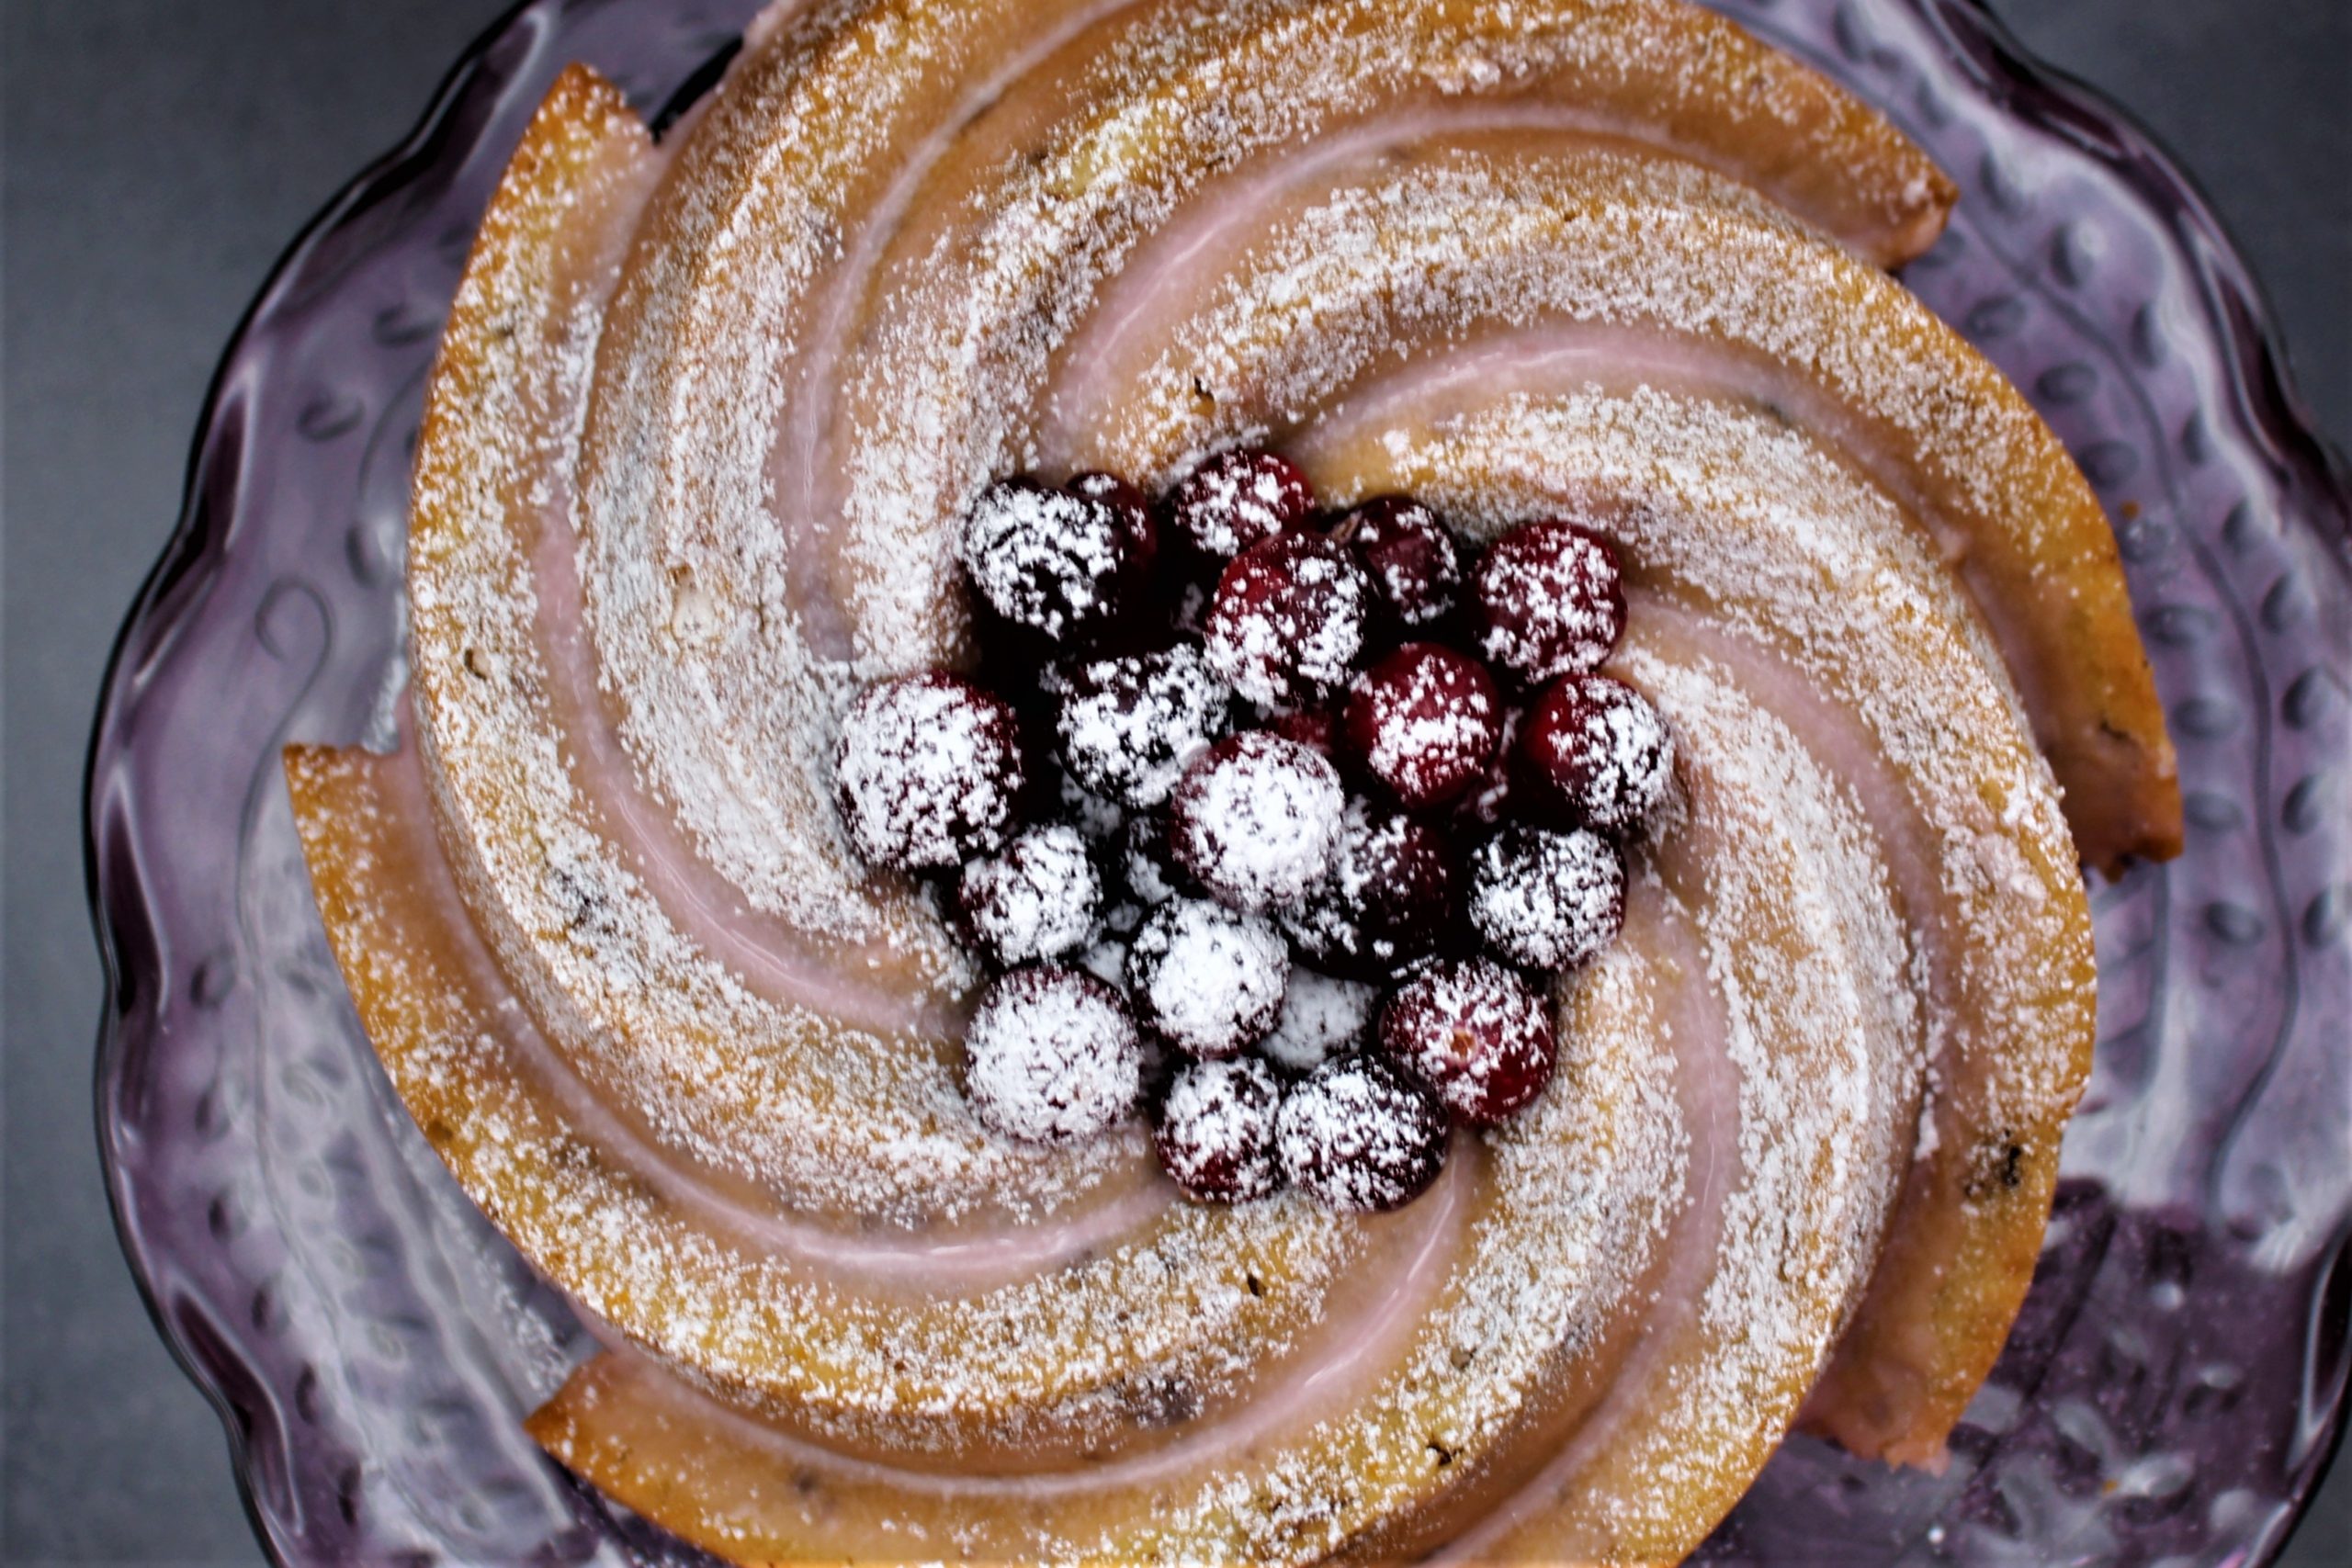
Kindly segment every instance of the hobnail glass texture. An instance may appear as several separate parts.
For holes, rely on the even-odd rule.
[[[2113,516],[2180,756],[2189,828],[2185,855],[2093,886],[2102,993],[2097,1076],[2068,1142],[2057,1215],[2024,1316],[1939,1474],[1892,1472],[1794,1439],[1700,1555],[1707,1563],[2255,1563],[2273,1557],[2325,1466],[2344,1414],[2352,1283],[2352,488],[2296,402],[2247,273],[2188,182],[2114,108],[2034,67],[1973,0],[1719,0],[1729,14],[1882,105],[1952,172],[1965,194],[1951,231],[1906,279],[2023,387],[2078,457]],[[587,60],[653,115],[729,45],[757,0],[539,0],[515,10],[460,62],[416,134],[353,185],[292,248],[226,355],[198,434],[183,520],[127,623],[98,719],[87,801],[94,897],[112,987],[99,1052],[100,1128],[121,1236],[164,1335],[220,1410],[260,1536],[290,1563],[703,1561],[546,1461],[517,1425],[586,1346],[573,1317],[461,1196],[398,1104],[356,1023],[309,893],[277,760],[285,742],[362,739],[397,682],[406,479],[428,364],[479,215],[529,115],[562,64]]]

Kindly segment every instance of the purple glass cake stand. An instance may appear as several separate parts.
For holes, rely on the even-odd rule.
[[[2352,1265],[2352,487],[2296,403],[2248,275],[2191,186],[2112,107],[2037,69],[1971,0],[1720,0],[1740,20],[1883,105],[1957,176],[1966,195],[1951,233],[1908,280],[2027,389],[2080,459],[2115,519],[2180,754],[2190,834],[2184,857],[2093,888],[2102,987],[2098,1075],[2069,1141],[2056,1220],[2018,1332],[1938,1475],[1890,1472],[1793,1440],[1701,1555],[1706,1562],[2255,1563],[2273,1557],[2324,1468],[2345,1413]],[[698,1556],[574,1483],[539,1455],[516,1425],[584,1345],[567,1310],[467,1203],[400,1109],[356,1025],[311,900],[276,760],[285,741],[362,739],[398,681],[406,477],[428,362],[478,216],[528,116],[562,64],[586,59],[654,111],[708,73],[756,0],[536,0],[490,33],[460,63],[417,133],[349,188],[288,254],[229,352],[205,412],[181,525],[124,629],[98,720],[87,801],[96,918],[113,988],[99,1052],[100,1128],[119,1229],[161,1330],[223,1416],[251,1510],[268,1550],[283,1562],[688,1562]]]

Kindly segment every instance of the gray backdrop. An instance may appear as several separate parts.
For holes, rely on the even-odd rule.
[[[152,1332],[116,1247],[99,1182],[92,1126],[90,1050],[101,985],[83,895],[77,789],[96,691],[117,621],[164,539],[178,502],[186,447],[214,360],[280,248],[346,178],[403,134],[461,47],[504,8],[497,0],[0,0],[0,70],[5,72],[5,405],[0,577],[0,724],[5,724],[5,983],[0,983],[5,1225],[5,1434],[0,1436],[0,1558],[8,1562],[244,1562],[257,1555],[232,1485],[218,1424]],[[2352,0],[1996,0],[2035,49],[2131,106],[2206,184],[2277,300],[2302,386],[2340,446],[2352,423]],[[2288,1558],[2301,1568],[2352,1563],[2352,1483],[2340,1475]]]

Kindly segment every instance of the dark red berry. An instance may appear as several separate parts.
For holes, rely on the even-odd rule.
[[[1245,1058],[1189,1064],[1175,1076],[1161,1104],[1155,1141],[1162,1168],[1188,1197],[1202,1202],[1236,1203],[1270,1196],[1282,1186],[1282,1175],[1275,1145],[1282,1089],[1273,1072],[1262,1060]]]
[[[879,682],[861,694],[847,713],[834,752],[836,802],[850,845],[870,865],[907,870],[950,866],[1001,848],[1012,829],[1026,782],[1016,716],[1007,704],[958,675],[933,671]]]
[[[1366,502],[1344,514],[1330,531],[1331,538],[1352,547],[1366,566],[1388,619],[1408,634],[1439,623],[1457,606],[1462,596],[1464,552],[1455,536],[1429,506],[1404,496],[1384,496]]]
[[[1142,923],[1130,945],[1127,963],[1129,990],[1139,1018],[1159,1038],[1188,1055],[1204,1060],[1232,1056],[1266,1036],[1279,1018],[1290,966],[1289,952],[1280,934],[1263,919],[1204,901],[1179,898],[1162,904]]]
[[[1102,882],[1088,844],[1077,828],[1058,824],[1023,831],[997,855],[972,862],[965,869],[957,887],[957,909],[965,936],[991,962],[1002,967],[1066,957],[1086,946],[1096,933],[1102,905]]]
[[[1437,643],[1410,643],[1387,655],[1360,678],[1347,701],[1344,737],[1351,755],[1402,805],[1419,810],[1452,800],[1478,780],[1496,752],[1501,736],[1503,708],[1491,676],[1476,659]]]
[[[1566,676],[1549,687],[1530,712],[1517,744],[1519,765],[1532,793],[1566,823],[1621,833],[1637,827],[1662,801],[1671,778],[1674,753],[1671,736],[1657,709],[1639,692],[1606,675]]]
[[[1060,752],[1071,773],[1090,790],[1137,809],[1164,801],[1188,765],[1224,731],[1230,705],[1229,693],[1211,672],[1198,646],[1183,644],[1163,651],[1096,661],[1080,667],[1068,675],[1055,717]]]
[[[1117,992],[1093,976],[1069,968],[1032,966],[1005,975],[986,991],[967,1031],[967,1091],[982,1123],[1004,1136],[1039,1145],[1068,1145],[1107,1129],[1136,1108],[1142,1089],[1144,1050],[1133,1019]]]
[[[1337,772],[1330,761],[1311,749],[1265,731],[1250,731],[1221,740],[1193,761],[1170,799],[1169,842],[1174,861],[1215,897],[1236,908],[1256,911],[1295,901],[1327,874],[1340,834],[1345,798]]]
[[[1549,1006],[1544,997],[1516,973],[1487,959],[1475,958],[1430,964],[1413,976],[1391,998],[1381,1015],[1378,1038],[1390,1057],[1432,1088],[1450,1108],[1471,1123],[1492,1126],[1510,1119],[1535,1100],[1552,1078],[1555,1061],[1555,1043]]]
[[[1224,570],[1209,608],[1204,633],[1209,666],[1240,695],[1263,706],[1298,705],[1317,701],[1341,688],[1364,652],[1373,588],[1363,568],[1344,547],[1313,535],[1293,533],[1255,544]]]
[[[1305,961],[1340,974],[1371,980],[1386,980],[1403,964],[1433,950],[1453,915],[1453,868],[1451,849],[1442,832],[1425,821],[1358,800],[1350,804],[1329,873],[1278,919]]]
[[[1332,1208],[1351,1212],[1385,1212],[1400,1208],[1428,1190],[1442,1168],[1449,1124],[1442,1106],[1426,1088],[1378,1057],[1361,1055],[1333,1060],[1314,1070],[1286,1096],[1279,1120],[1278,1148],[1287,1179]]]
[[[1556,519],[1524,524],[1497,539],[1478,566],[1474,580],[1478,645],[1485,657],[1531,684],[1597,668],[1614,649],[1623,631],[1627,610],[1615,547],[1599,536],[1575,524]]]
[[[1226,451],[1206,459],[1176,485],[1166,501],[1168,521],[1199,555],[1216,561],[1230,560],[1255,544],[1304,524],[1316,509],[1315,494],[1303,471],[1286,459],[1268,451],[1243,448]]]
[[[1511,826],[1481,846],[1471,858],[1468,911],[1472,926],[1491,952],[1516,964],[1544,971],[1571,967],[1589,960],[1614,939],[1623,925],[1627,871],[1621,852],[1612,842],[1583,829],[1563,833],[1528,826]]]
[[[1151,576],[1158,533],[1148,510],[1111,495],[1087,495],[1018,478],[992,483],[977,498],[961,536],[961,558],[975,587],[997,616],[1058,644],[1085,647],[1138,603]]]
[[[1117,515],[1129,565],[1120,578],[1122,598],[1118,609],[1121,615],[1135,613],[1148,600],[1160,554],[1159,523],[1156,511],[1140,490],[1121,478],[1097,469],[1077,473],[1064,484],[1064,490]]]

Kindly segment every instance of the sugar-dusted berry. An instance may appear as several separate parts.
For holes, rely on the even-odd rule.
[[[941,671],[882,682],[863,693],[846,714],[833,756],[837,808],[851,846],[863,860],[875,866],[911,870],[950,866],[1002,847],[1014,823],[1026,781],[1016,716],[1008,705],[968,681]]]
[[[1178,483],[1167,498],[1166,512],[1169,525],[1199,555],[1219,562],[1231,559],[1253,545],[1304,524],[1316,511],[1316,495],[1303,472],[1286,458],[1262,449],[1236,448],[1210,457]]]
[[[1180,1190],[1198,1202],[1237,1203],[1269,1196],[1283,1185],[1275,1138],[1282,1097],[1276,1075],[1264,1062],[1250,1056],[1228,1060],[1191,1063],[1177,1073],[1161,1102],[1154,1143],[1162,1167]]]
[[[1234,1055],[1266,1036],[1279,1017],[1290,968],[1289,950],[1277,931],[1263,919],[1203,900],[1176,898],[1160,905],[1144,920],[1130,944],[1126,972],[1137,1016],[1161,1039],[1191,1057],[1213,1059]]]
[[[1359,1055],[1329,1061],[1313,1071],[1286,1096],[1279,1121],[1278,1145],[1285,1176],[1330,1207],[1347,1212],[1384,1212],[1400,1208],[1428,1190],[1442,1169],[1448,1129],[1445,1111],[1428,1089],[1377,1056]]]
[[[1015,970],[995,982],[984,995],[967,1031],[967,1091],[984,1125],[1004,1136],[1033,1144],[1065,1145],[1102,1133],[1136,1108],[1142,1090],[1145,1054],[1134,1020],[1115,990],[1091,976],[1069,968],[1036,966]]]
[[[1420,810],[1455,799],[1480,778],[1499,743],[1504,712],[1492,678],[1479,661],[1442,644],[1417,641],[1394,650],[1363,673],[1349,695],[1343,723],[1344,740],[1350,755],[1400,804]]]
[[[1477,567],[1473,582],[1479,649],[1486,658],[1529,684],[1596,669],[1615,648],[1624,630],[1627,606],[1615,547],[1597,534],[1568,521],[1555,519],[1521,525],[1496,540]]]
[[[1553,1077],[1556,1044],[1549,1008],[1544,997],[1515,972],[1486,958],[1432,963],[1419,970],[1387,1001],[1379,1021],[1379,1042],[1391,1058],[1427,1084],[1457,1114],[1474,1124],[1493,1125],[1508,1120],[1533,1102]]]
[[[1138,498],[1104,490],[1092,495],[1022,478],[998,481],[983,490],[966,519],[960,540],[960,557],[975,588],[999,617],[1060,645],[1083,647],[1098,637],[1141,599],[1157,552],[1156,525]]]
[[[1434,626],[1458,607],[1464,589],[1464,550],[1456,536],[1430,507],[1405,496],[1382,496],[1368,501],[1347,512],[1330,530],[1329,537],[1352,548],[1367,568],[1386,621],[1408,635]]]
[[[1431,951],[1454,912],[1454,868],[1452,847],[1442,829],[1422,819],[1359,799],[1350,802],[1329,872],[1294,906],[1281,911],[1277,919],[1305,961],[1360,979],[1385,980],[1405,964]]]
[[[1366,645],[1373,589],[1363,568],[1346,548],[1312,534],[1290,533],[1254,545],[1225,569],[1209,606],[1204,627],[1205,649],[1211,669],[1246,700],[1266,706],[1299,705],[1321,700],[1342,687],[1360,661]]]
[[[1295,901],[1327,874],[1340,834],[1345,799],[1337,770],[1329,759],[1308,748],[1267,732],[1251,731],[1222,739],[1193,761],[1170,799],[1169,844],[1175,862],[1216,898],[1238,909],[1258,911]]]
[[[1230,705],[1229,693],[1211,671],[1198,645],[1181,644],[1166,650],[1094,661],[1078,667],[1066,676],[1054,719],[1061,755],[1071,773],[1090,790],[1134,808],[1150,807],[1165,800],[1188,765],[1224,731]]]
[[[1674,753],[1671,735],[1656,707],[1638,692],[1610,676],[1566,676],[1548,687],[1529,713],[1517,742],[1518,763],[1532,794],[1565,822],[1614,833],[1634,829],[1661,803],[1671,779]]]
[[[957,908],[964,933],[992,962],[1003,967],[1063,957],[1083,949],[1098,931],[1102,901],[1102,881],[1088,843],[1076,828],[1057,824],[1023,830],[998,853],[967,864],[957,887]]]
[[[1558,970],[1587,962],[1615,938],[1623,924],[1627,870],[1620,850],[1609,840],[1585,829],[1563,832],[1514,824],[1487,841],[1471,857],[1468,910],[1471,924],[1489,950],[1511,963],[1536,970]]]

